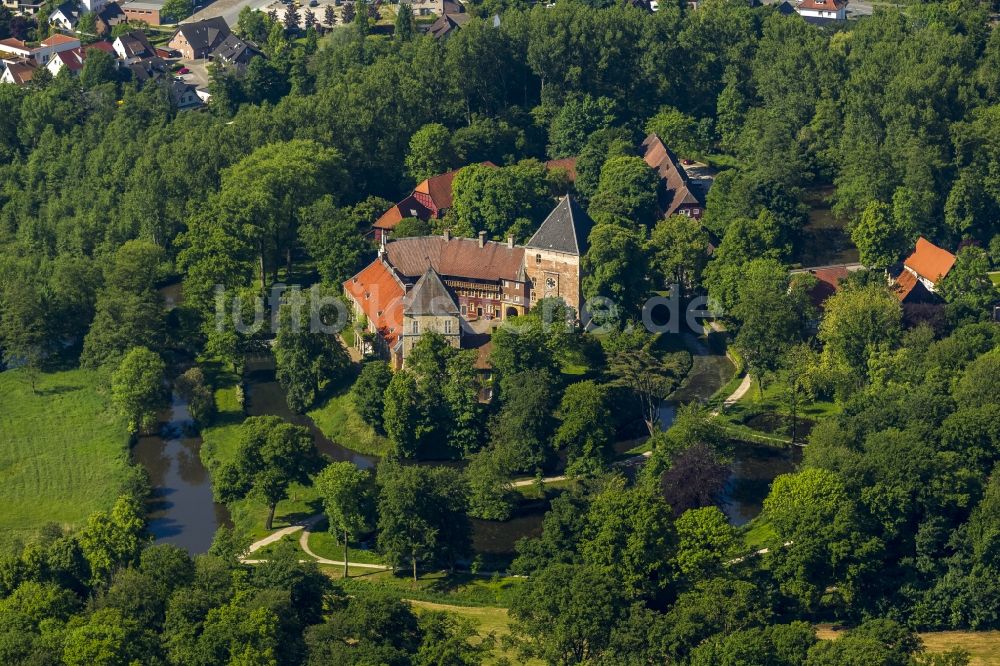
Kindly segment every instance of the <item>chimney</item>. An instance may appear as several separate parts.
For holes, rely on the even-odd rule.
[[[514,239],[513,235],[508,235],[507,240],[507,244],[508,248],[513,249],[514,245]]]
[[[483,248],[485,244],[486,231],[484,230],[483,230],[479,232],[478,237],[478,247]]]
[[[451,236],[450,229],[446,228],[443,233],[444,240],[447,242],[451,240]]]

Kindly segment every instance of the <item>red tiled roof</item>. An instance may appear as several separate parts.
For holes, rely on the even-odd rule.
[[[801,0],[797,7],[800,9],[819,11],[836,11],[847,6],[847,0]]]
[[[904,265],[932,283],[935,283],[946,275],[952,268],[956,260],[955,255],[931,243],[922,237],[917,240],[915,251],[904,261]]]
[[[103,41],[99,41],[101,42],[96,42],[86,45],[86,50],[92,49],[96,49],[110,54],[115,55],[113,44],[111,42]]]
[[[65,66],[72,72],[80,71],[83,66],[84,56],[80,48],[79,47],[56,53],[54,57],[62,61]]]
[[[911,272],[904,270],[898,277],[892,288],[893,292],[900,302],[905,301],[912,291],[920,284],[918,278]]]
[[[840,281],[844,279],[848,276],[848,270],[843,266],[834,266],[825,268],[811,269],[808,272],[816,278],[818,282],[809,292],[810,299],[814,306],[820,307],[823,303],[828,298],[838,291],[840,287]]]
[[[404,288],[390,269],[380,259],[376,259],[354,277],[344,283],[344,288],[355,301],[390,348],[394,346],[402,332],[403,320],[403,304]]]
[[[643,149],[643,158],[647,165],[654,169],[664,182],[670,200],[664,205],[664,216],[668,217],[674,214],[681,206],[700,204],[699,200],[690,189],[687,174],[679,164],[676,158],[655,133],[647,136],[641,145]]]
[[[550,170],[556,168],[560,168],[565,169],[571,182],[575,182],[576,178],[576,169],[577,157],[568,157],[545,162],[545,167]]]
[[[422,194],[430,200],[428,202],[435,212],[450,208],[452,204],[452,183],[460,168],[424,180],[413,189],[414,195]],[[485,161],[480,164],[496,169],[496,165],[489,161]]]
[[[41,42],[41,45],[46,47],[60,45],[60,44],[79,43],[79,39],[60,34],[54,34]]]
[[[442,236],[425,236],[392,240],[386,244],[386,256],[390,264],[406,277],[419,277],[430,267],[442,276],[459,277],[480,280],[494,281],[503,279],[518,280],[523,264],[524,248],[490,241],[480,248],[477,239],[455,238],[446,239]]]
[[[403,218],[417,218],[423,220],[429,220],[432,216],[431,211],[422,204],[412,194],[390,208],[374,223],[374,227],[388,230],[394,228]]]

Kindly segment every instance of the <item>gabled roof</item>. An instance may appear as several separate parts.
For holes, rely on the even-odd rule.
[[[417,199],[412,194],[390,208],[384,213],[376,221],[373,226],[380,229],[389,230],[393,229],[402,219],[409,218],[415,218],[427,221],[432,217],[431,211],[427,208]]]
[[[840,290],[840,284],[842,280],[846,279],[849,273],[846,266],[831,266],[821,268],[809,269],[808,273],[814,276],[818,281],[809,292],[809,296],[811,301],[814,306],[819,307],[831,296]]]
[[[686,172],[680,164],[676,157],[655,133],[650,133],[641,144],[644,162],[655,170],[664,182],[667,197],[662,206],[664,216],[668,217],[674,214],[681,206],[701,204],[700,200],[693,191]]]
[[[434,22],[428,29],[428,33],[435,38],[442,38],[448,35],[452,30],[459,29],[469,21],[471,17],[468,13],[445,13]]]
[[[126,15],[119,4],[115,2],[110,2],[96,12],[98,19],[110,25],[112,21],[123,21],[126,19]]]
[[[798,9],[818,11],[837,11],[847,6],[848,4],[847,0],[801,0],[798,5]]]
[[[952,268],[956,260],[955,255],[931,243],[922,237],[917,240],[915,251],[904,261],[904,265],[932,283],[935,283],[946,275]]]
[[[57,14],[61,15],[73,25],[75,26],[78,19],[78,3],[73,0],[68,0],[58,6],[50,15],[50,20]]]
[[[786,15],[790,15],[796,13],[795,8],[788,0],[784,0],[782,3],[776,6],[776,10],[779,14]]]
[[[456,316],[460,313],[453,297],[436,272],[429,267],[409,292],[403,298],[404,315],[452,315]]]
[[[36,65],[32,60],[7,63],[7,70],[14,82],[20,86],[31,81],[36,70]]]
[[[580,256],[586,253],[588,246],[587,240],[594,223],[587,213],[583,210],[572,196],[566,194],[543,222],[537,231],[526,244],[526,248],[550,250]]]
[[[69,71],[73,72],[80,71],[83,67],[84,59],[84,55],[80,47],[75,48],[56,53],[53,57],[54,60],[58,59]]]
[[[385,255],[388,261],[400,274],[409,278],[415,278],[424,274],[431,267],[440,275],[478,280],[494,281],[503,279],[517,280],[523,264],[524,248],[490,241],[480,247],[477,239],[436,236],[425,236],[390,240],[385,246]]]
[[[416,185],[413,192],[426,195],[434,206],[439,210],[450,208],[452,204],[452,183],[459,170],[457,169],[445,173],[428,178]]]
[[[371,322],[390,348],[397,342],[402,331],[403,317],[403,304],[404,288],[391,269],[381,259],[377,259],[344,284],[344,288],[352,297]]]
[[[112,42],[102,41],[91,43],[85,46],[85,50],[96,49],[108,53],[112,55],[116,55],[113,46]]]
[[[224,18],[220,16],[200,21],[179,25],[174,37],[178,34],[182,34],[191,47],[196,50],[213,49],[227,37],[231,32]]]
[[[227,63],[244,63],[254,56],[261,52],[252,45],[233,34],[229,34],[212,52],[210,57],[214,60],[221,60]]]
[[[151,58],[156,56],[155,51],[144,33],[138,30],[134,30],[119,36],[116,41],[121,43],[125,58]]]

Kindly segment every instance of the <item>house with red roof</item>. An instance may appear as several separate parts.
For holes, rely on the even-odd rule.
[[[848,4],[848,0],[801,0],[796,7],[796,12],[804,18],[821,19],[840,21],[846,20],[846,13]]]
[[[904,260],[902,270],[898,272],[893,282],[893,290],[900,302],[919,302],[927,299],[928,295],[935,293],[937,284],[949,273],[956,261],[956,256],[950,252],[939,247],[920,236],[917,242],[913,253]]]
[[[677,214],[685,215],[694,219],[700,219],[705,211],[701,193],[692,184],[687,173],[676,157],[655,133],[650,133],[640,145],[643,159],[649,167],[656,171],[664,186],[660,202],[660,208],[664,218]]]
[[[459,170],[457,169],[428,178],[418,184],[409,195],[381,215],[373,225],[374,240],[380,243],[390,235],[392,230],[403,218],[415,218],[427,221],[434,219],[441,219],[452,205],[452,183]],[[497,167],[489,161],[481,163],[485,166]]]

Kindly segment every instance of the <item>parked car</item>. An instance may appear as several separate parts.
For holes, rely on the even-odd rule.
[[[318,7],[319,3],[318,0],[310,0],[308,4],[309,7]]]
[[[178,73],[182,75],[190,73],[190,69],[186,67],[182,67],[182,68],[178,70]]]

